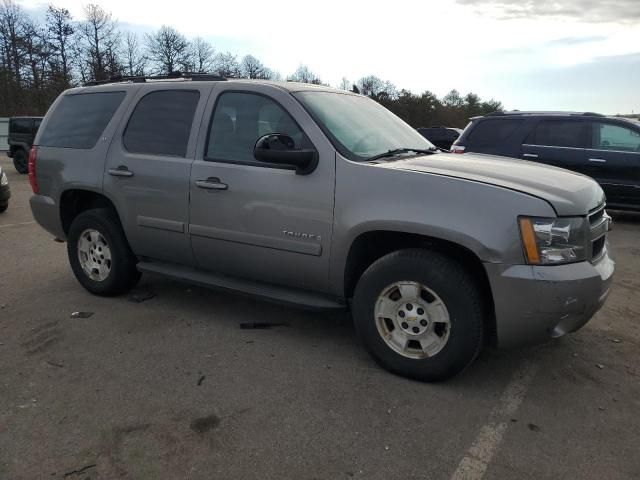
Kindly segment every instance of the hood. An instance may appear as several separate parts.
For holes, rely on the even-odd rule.
[[[533,162],[503,157],[472,153],[458,154],[439,153],[382,163],[378,166],[386,168],[449,176],[498,186],[531,195],[549,202],[559,216],[584,215],[604,202],[604,193],[598,184],[589,177],[563,169]]]

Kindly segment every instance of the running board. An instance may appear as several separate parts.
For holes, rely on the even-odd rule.
[[[303,290],[256,282],[249,280],[226,276],[169,263],[150,261],[142,261],[137,264],[138,271],[153,273],[200,286],[219,290],[230,291],[257,297],[269,301],[314,310],[343,310],[348,305],[331,297]]]

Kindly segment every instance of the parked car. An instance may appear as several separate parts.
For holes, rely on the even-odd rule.
[[[450,377],[470,364],[486,342],[506,347],[552,339],[581,328],[603,304],[608,294],[614,268],[607,245],[608,225],[602,189],[591,179],[562,169],[482,155],[465,157],[442,153],[397,116],[367,97],[322,86],[195,76],[168,81],[148,79],[71,89],[60,95],[45,117],[30,158],[31,206],[36,221],[56,238],[66,240],[71,269],[84,288],[97,295],[122,295],[138,282],[141,272],[151,272],[209,287],[238,291],[279,302],[318,309],[351,309],[357,333],[372,356],[389,371],[431,382]]]
[[[11,196],[10,186],[6,174],[0,166],[0,214],[7,210],[9,204],[9,200]]]
[[[9,121],[9,128],[8,139],[9,149],[7,152],[7,156],[13,159],[14,166],[19,173],[26,174],[28,170],[28,155],[34,139],[42,121],[42,117],[11,117]]]
[[[593,177],[604,190],[609,208],[625,210],[640,210],[640,124],[633,120],[590,113],[546,112],[516,112],[498,112],[473,119],[452,147],[454,153],[475,152],[506,156],[548,164],[572,170]]]
[[[463,130],[458,128],[438,126],[440,127],[421,127],[416,130],[431,143],[437,147],[442,149],[449,150],[454,141],[459,137]]]

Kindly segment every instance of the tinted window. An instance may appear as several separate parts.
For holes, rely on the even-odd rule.
[[[32,132],[33,120],[29,119],[12,119],[10,127],[10,132],[16,134],[31,134]]]
[[[586,123],[584,122],[565,120],[542,120],[537,125],[533,139],[532,144],[536,145],[585,148],[584,135]]]
[[[470,132],[466,142],[469,146],[476,147],[490,147],[502,145],[523,123],[523,119],[492,119],[488,120],[480,120]]]
[[[592,142],[593,148],[597,149],[612,150],[636,152],[640,152],[640,132],[621,126],[603,123],[594,123]]]
[[[245,93],[223,93],[218,100],[210,127],[206,158],[214,160],[223,160],[264,165],[254,159],[253,151],[256,142],[261,136],[271,133],[283,133],[292,137],[296,148],[313,148],[310,142],[302,130],[285,110],[273,100],[260,95]]]
[[[42,119],[36,119],[34,122],[34,127],[33,125],[34,133],[36,133],[41,125]]]
[[[48,119],[46,128],[42,133],[39,144],[45,146],[69,148],[89,149],[94,146],[118,107],[125,96],[125,92],[103,92],[95,93],[65,95],[59,103]]]
[[[140,100],[130,118],[123,137],[124,146],[129,152],[136,153],[176,156],[185,157],[194,116],[199,99],[199,92],[188,90],[170,90],[152,92],[146,95]]]

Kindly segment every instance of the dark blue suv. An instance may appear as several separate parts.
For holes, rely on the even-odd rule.
[[[485,116],[473,118],[462,134],[452,146],[451,151],[455,153],[473,152],[505,156],[548,164],[572,170],[592,177],[600,184],[605,192],[609,209],[640,210],[640,122],[618,117],[609,117],[594,113],[548,112],[528,112],[515,111],[491,113]]]

